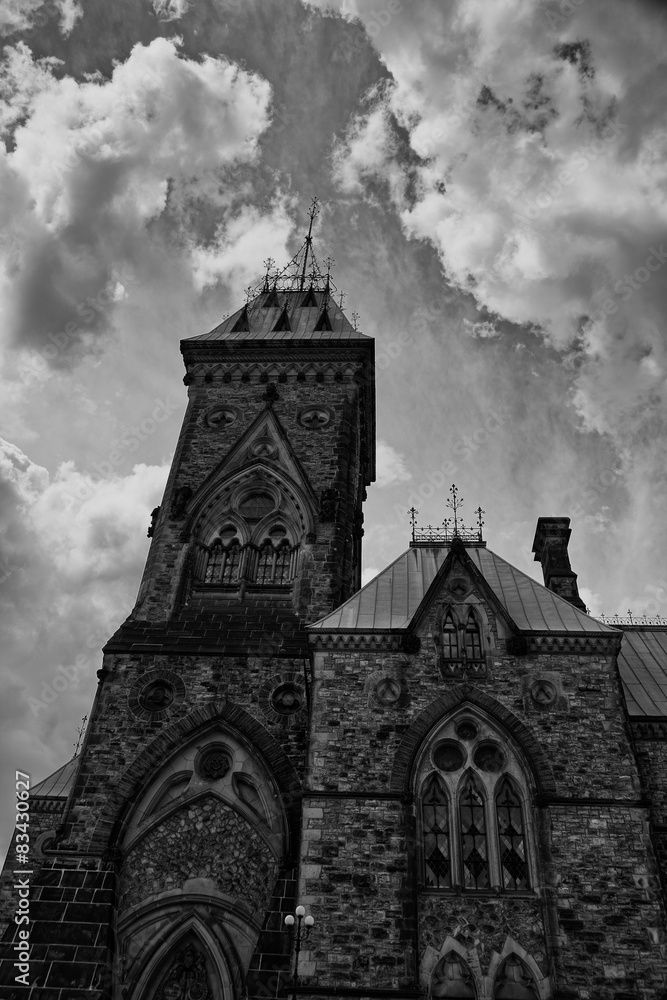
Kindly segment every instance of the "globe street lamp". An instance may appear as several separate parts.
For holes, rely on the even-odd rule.
[[[289,930],[290,936],[294,941],[295,947],[295,952],[294,965],[292,979],[292,1000],[295,1000],[296,994],[299,955],[301,948],[301,943],[307,938],[310,931],[314,924],[314,919],[312,915],[306,916],[305,908],[302,905],[296,906],[295,915],[289,914],[285,916],[285,924]]]

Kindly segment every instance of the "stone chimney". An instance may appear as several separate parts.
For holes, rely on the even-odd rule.
[[[535,560],[541,563],[546,587],[582,611],[586,612],[586,606],[578,594],[577,574],[572,571],[567,549],[571,533],[569,517],[539,517],[532,550],[535,554]]]

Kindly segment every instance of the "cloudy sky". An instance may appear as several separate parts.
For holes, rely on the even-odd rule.
[[[455,480],[470,510],[482,504],[490,547],[539,579],[530,549],[538,515],[570,515],[574,525],[570,553],[584,599],[594,612],[667,613],[666,184],[667,14],[661,3],[623,0],[246,0],[2,0],[0,14],[3,57],[0,72],[0,554],[2,802],[10,801],[14,767],[40,779],[70,757],[80,719],[91,707],[102,645],[132,608],[147,551],[146,527],[160,499],[186,401],[178,340],[208,330],[242,302],[244,286],[260,277],[265,257],[286,260],[299,246],[311,197],[320,196],[316,249],[335,258],[335,280],[364,332],[377,338],[378,478],[366,505],[365,567],[371,576],[408,545],[407,506],[416,505],[423,523],[441,521],[448,486]]]

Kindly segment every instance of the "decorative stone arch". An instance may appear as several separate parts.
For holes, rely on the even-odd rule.
[[[244,709],[230,701],[207,704],[165,728],[153,740],[126,769],[113,789],[100,813],[90,844],[91,852],[101,852],[120,844],[128,817],[151,775],[163,766],[166,760],[199,733],[227,727],[257,755],[268,773],[274,780],[284,808],[287,828],[287,861],[294,861],[298,850],[301,792],[301,785],[294,767],[281,747],[262,725],[252,718]]]
[[[216,469],[191,500],[189,516],[184,528],[187,533],[197,536],[207,531],[208,526],[214,522],[217,516],[227,516],[226,504],[238,489],[248,486],[265,486],[268,492],[275,493],[284,498],[291,509],[288,516],[295,522],[294,527],[304,535],[315,530],[314,512],[315,499],[307,495],[307,491],[282,469],[258,459],[222,479],[218,478]]]
[[[432,730],[445,716],[466,703],[479,708],[513,737],[522,751],[533,774],[539,794],[556,794],[557,788],[551,767],[546,754],[530,730],[509,710],[488,695],[468,684],[454,685],[444,694],[433,702],[415,718],[406,732],[395,754],[391,777],[390,788],[392,792],[409,797],[411,790],[411,779],[414,766],[423,744]]]
[[[450,955],[454,954],[460,958],[470,970],[476,993],[477,1000],[483,1000],[484,994],[484,978],[482,974],[476,947],[467,948],[452,936],[448,934],[439,950],[429,946],[425,949],[420,966],[419,975],[421,988],[430,999],[431,995],[431,987],[433,975],[440,963]]]
[[[522,961],[532,976],[538,1000],[550,1000],[552,993],[550,978],[543,974],[534,958],[515,940],[508,936],[500,953],[493,951],[485,983],[486,995],[492,1000],[495,996],[495,988],[497,976],[507,958],[514,955]]]
[[[129,963],[126,971],[127,977],[123,987],[123,995],[126,1000],[151,1000],[161,983],[175,956],[190,943],[195,944],[204,955],[215,982],[212,995],[217,1000],[219,996],[225,1000],[235,1000],[241,993],[243,978],[243,969],[241,961],[233,942],[220,924],[203,920],[199,912],[192,908],[168,925],[157,923],[160,928],[155,938],[149,941],[137,956]],[[130,937],[126,927],[125,938]]]

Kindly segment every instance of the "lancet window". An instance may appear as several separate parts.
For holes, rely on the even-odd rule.
[[[474,676],[483,676],[486,671],[486,663],[482,638],[482,630],[477,609],[473,609],[469,604],[445,607],[439,632],[436,642],[439,647],[441,659],[441,669],[445,677],[458,676],[462,674]]]
[[[516,752],[485,720],[466,713],[443,725],[424,753],[417,774],[420,809],[423,885],[428,889],[461,888],[472,891],[529,891],[531,886],[531,856],[527,823],[530,786],[524,767]]]
[[[277,489],[246,488],[231,496],[226,515],[230,520],[217,530],[214,525],[196,540],[194,577],[195,584],[213,587],[238,587],[241,583],[253,587],[288,587],[297,575],[299,552],[299,531],[295,524],[296,519]]]
[[[443,657],[448,660],[457,660],[459,657],[459,650],[457,629],[450,612],[446,614],[443,624],[443,640],[442,644],[443,652]]]
[[[466,656],[468,660],[478,660],[482,658],[482,654],[481,635],[479,625],[472,610],[468,614],[465,627],[465,642]]]
[[[451,887],[451,865],[448,794],[443,780],[435,773],[426,779],[422,794],[423,827],[424,833],[424,852],[427,882],[436,887]]]

